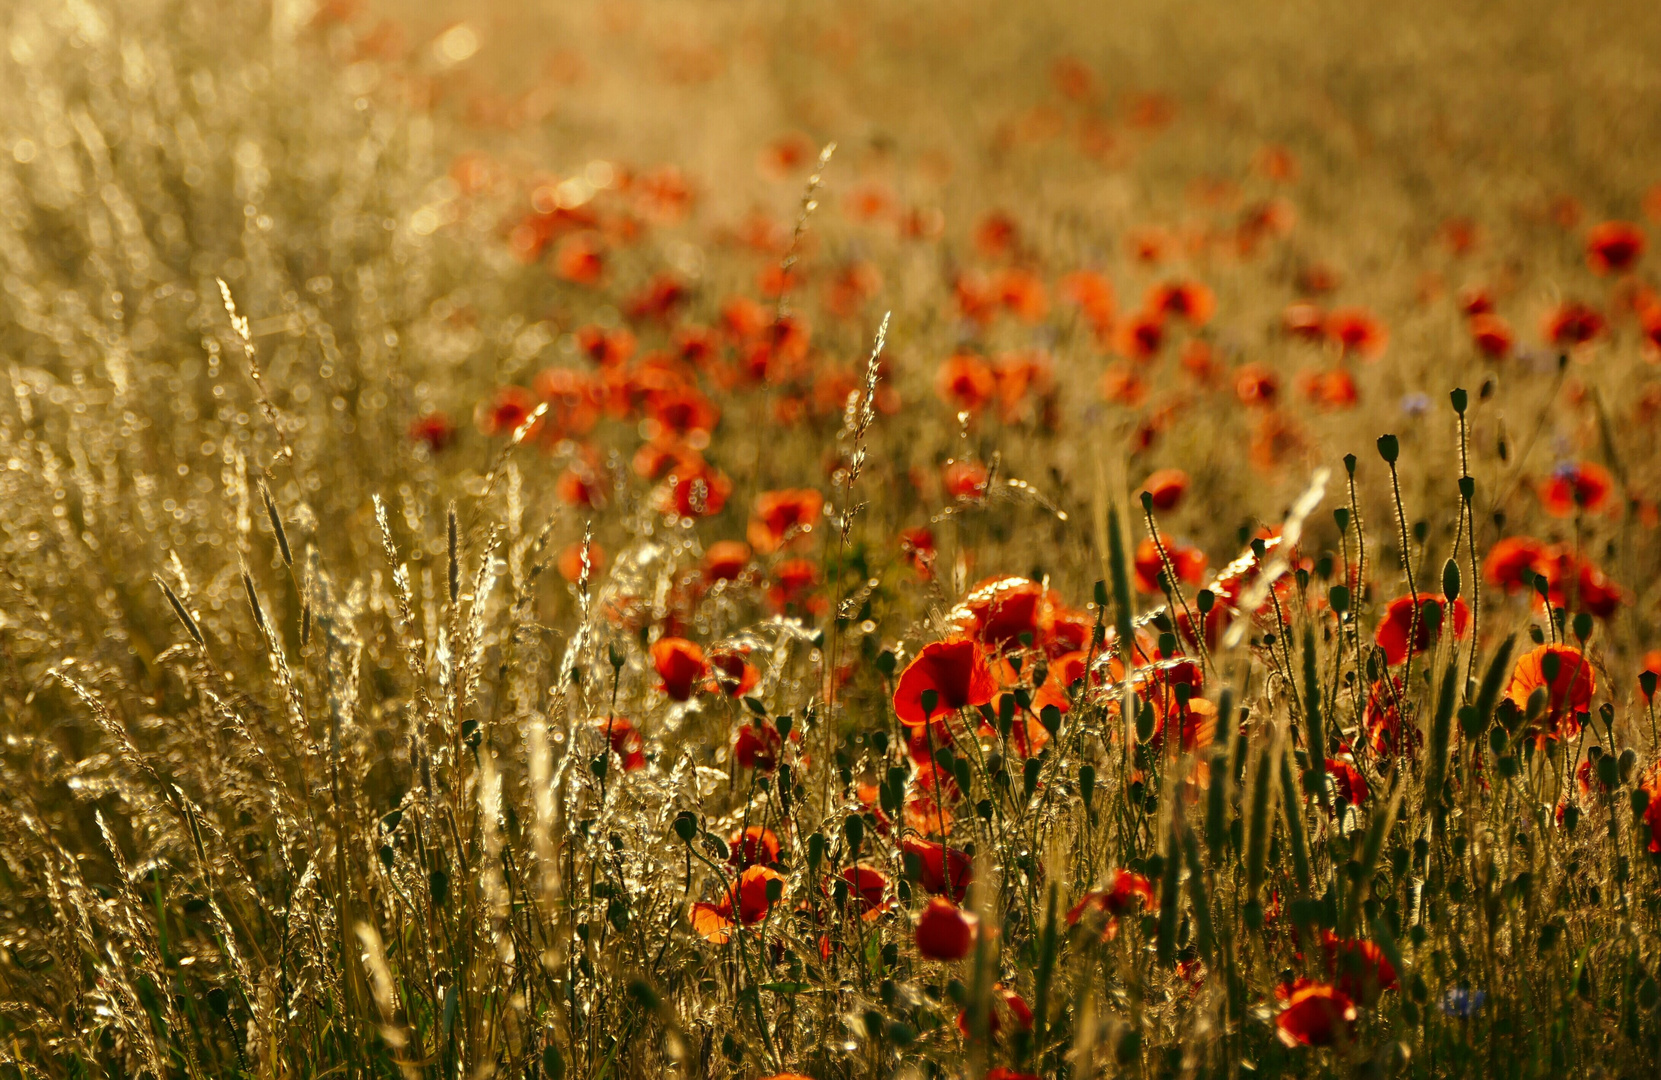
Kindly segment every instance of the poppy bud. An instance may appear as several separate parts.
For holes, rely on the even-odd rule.
[[[1457,414],[1463,415],[1466,410],[1468,403],[1468,396],[1466,391],[1462,388],[1455,388],[1450,395],[1450,399],[1453,407]]]
[[[1443,593],[1449,603],[1460,597],[1461,577],[1459,565],[1453,558],[1449,558],[1444,565],[1442,577]]]
[[[1394,435],[1383,435],[1377,439],[1377,447],[1381,457],[1388,464],[1395,464],[1399,456],[1399,439]]]
[[[696,834],[698,826],[697,816],[690,811],[681,811],[674,820],[673,825],[675,833],[683,843],[689,843]]]

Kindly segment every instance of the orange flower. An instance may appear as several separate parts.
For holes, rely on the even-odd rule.
[[[455,424],[448,415],[441,411],[433,411],[418,417],[411,421],[408,430],[408,437],[411,442],[425,445],[430,453],[439,453],[448,447],[453,440],[456,433]]]
[[[751,553],[749,546],[741,541],[730,541],[713,542],[707,550],[703,561],[702,572],[706,583],[717,581],[729,581],[738,577],[749,564]]]
[[[594,720],[594,726],[609,743],[610,750],[621,758],[625,771],[635,771],[645,767],[644,740],[632,722],[624,718],[613,716]]]
[[[1340,368],[1334,370],[1308,372],[1303,379],[1303,389],[1306,397],[1312,405],[1329,410],[1340,410],[1354,407],[1360,398],[1354,378],[1349,372]]]
[[[895,691],[893,701],[896,714],[904,725],[921,726],[933,718],[989,702],[997,690],[996,683],[977,644],[972,639],[960,638],[932,643],[924,648],[902,673]],[[936,698],[933,710],[925,714],[922,698],[925,691],[934,691]]]
[[[989,471],[985,465],[975,460],[955,460],[947,463],[943,471],[944,486],[948,494],[957,499],[978,499],[984,497],[989,477]]]
[[[1529,699],[1537,690],[1545,689],[1547,696],[1546,724],[1569,736],[1580,729],[1578,716],[1587,712],[1595,689],[1595,675],[1589,660],[1573,645],[1545,644],[1535,648],[1517,661],[1505,695],[1519,710],[1526,710]]]
[[[677,637],[664,637],[653,643],[650,651],[655,668],[662,681],[661,689],[671,700],[682,702],[689,699],[706,674],[707,666],[702,648],[689,640]]]
[[[1514,335],[1508,323],[1497,315],[1484,312],[1476,314],[1470,319],[1469,328],[1473,343],[1485,355],[1493,359],[1502,359],[1509,355],[1514,346]]]
[[[942,364],[937,374],[936,390],[939,397],[953,407],[973,413],[979,412],[996,394],[996,381],[991,368],[982,357],[971,354],[956,354]]]
[[[972,947],[977,919],[974,915],[964,912],[948,899],[937,896],[931,900],[917,920],[915,931],[915,941],[920,954],[928,959],[948,961],[962,959]]]
[[[1203,326],[1210,320],[1216,305],[1215,296],[1210,288],[1197,281],[1173,281],[1153,287],[1145,298],[1144,309],[1149,312],[1182,318],[1195,328]]]
[[[785,876],[765,866],[753,865],[743,871],[735,888],[714,904],[702,902],[694,903],[691,910],[691,921],[695,930],[714,944],[725,944],[730,938],[735,911],[743,925],[753,925],[765,919],[772,905],[767,896],[767,885],[777,880],[782,886],[786,884]]]
[[[748,525],[747,538],[757,553],[771,554],[788,547],[801,547],[811,540],[811,531],[821,512],[824,500],[822,494],[813,489],[791,489],[765,492],[758,496],[755,511]]]
[[[861,916],[866,919],[872,919],[880,915],[893,905],[886,898],[889,886],[887,875],[871,867],[856,865],[844,869],[839,876],[849,884],[849,893],[856,902]]]
[[[567,582],[578,583],[583,577],[583,566],[584,546],[580,541],[567,546],[562,550],[557,561],[558,572]],[[598,544],[591,542],[587,546],[587,553],[589,564],[589,579],[591,583],[598,577],[605,565],[605,551]]]
[[[1365,360],[1375,360],[1383,353],[1388,343],[1388,330],[1375,316],[1361,308],[1346,308],[1332,311],[1326,320],[1326,331],[1329,337],[1338,344],[1346,355],[1355,355]]]
[[[1133,563],[1135,584],[1139,591],[1150,594],[1161,593],[1160,578],[1164,569],[1158,548],[1151,537],[1140,542],[1135,552]],[[1166,538],[1164,545],[1178,579],[1183,583],[1198,584],[1203,580],[1208,561],[1204,552],[1192,546],[1173,542]]]
[[[988,1013],[988,1027],[990,1036],[997,1037],[1006,1017],[1024,1031],[1031,1031],[1033,1024],[1033,1014],[1030,1007],[1020,995],[1000,984],[993,984],[991,1007]],[[966,1038],[970,1037],[968,1011],[964,1010],[959,1013],[957,1024],[961,1034]]]
[[[1357,1010],[1352,999],[1338,988],[1328,984],[1300,980],[1297,984],[1282,987],[1277,993],[1287,1001],[1287,1006],[1276,1018],[1277,1035],[1287,1047],[1331,1045],[1342,1037],[1347,1039],[1357,1016]]]
[[[741,869],[757,863],[768,864],[777,862],[780,852],[779,840],[773,830],[760,826],[750,826],[741,833],[734,831],[729,840],[729,863]]]
[[[779,755],[783,746],[782,738],[774,727],[765,721],[759,720],[752,724],[746,724],[740,729],[735,741],[733,753],[735,762],[741,767],[770,773],[777,767]]]
[[[636,349],[637,341],[634,334],[625,327],[609,331],[599,326],[591,324],[577,329],[573,335],[580,353],[597,366],[604,368],[618,368],[632,357]]]
[[[1390,675],[1388,684],[1381,680],[1374,682],[1370,689],[1364,712],[1364,722],[1373,751],[1382,756],[1390,756],[1399,751],[1409,755],[1415,752],[1419,742],[1419,731],[1412,725],[1403,726],[1397,702],[1403,694],[1400,678]]]
[[[1148,390],[1146,381],[1133,366],[1121,361],[1109,365],[1104,372],[1099,384],[1099,393],[1103,400],[1135,409],[1145,401]]]
[[[1157,355],[1164,343],[1164,316],[1157,312],[1141,312],[1117,324],[1114,335],[1114,350],[1132,360],[1147,361]]]
[[[1142,490],[1149,494],[1154,508],[1161,511],[1169,511],[1175,508],[1181,500],[1188,486],[1189,478],[1184,471],[1176,469],[1160,469],[1149,475],[1144,482]]]
[[[1483,563],[1483,574],[1489,584],[1502,588],[1509,594],[1530,587],[1546,551],[1546,546],[1534,538],[1524,536],[1503,538],[1492,546]]]
[[[1137,914],[1151,907],[1155,901],[1152,883],[1144,875],[1120,868],[1116,873],[1109,889],[1099,889],[1088,892],[1067,914],[1068,926],[1076,926],[1090,914],[1106,915],[1102,938],[1107,941],[1116,936],[1119,918]]]
[[[975,245],[986,258],[999,258],[1013,253],[1020,243],[1019,227],[1011,216],[999,209],[986,214],[976,226],[974,234]]]
[[[648,433],[653,439],[665,436],[686,437],[699,432],[705,439],[719,422],[720,409],[702,392],[688,386],[676,386],[649,392],[646,399],[646,413],[649,419]]]
[[[1631,268],[1644,253],[1646,242],[1645,234],[1637,225],[1622,221],[1607,221],[1593,227],[1588,234],[1586,245],[1586,261],[1593,272],[1603,275],[1623,272]]]
[[[933,533],[927,526],[917,526],[900,531],[899,539],[902,556],[921,580],[931,580],[933,573],[933,565],[937,554],[936,543]]]
[[[1560,348],[1571,348],[1587,344],[1603,335],[1606,325],[1603,315],[1594,308],[1581,302],[1570,300],[1562,303],[1547,313],[1541,330],[1547,341]]]
[[[592,233],[584,232],[567,236],[561,242],[555,253],[553,271],[556,276],[570,283],[586,286],[598,285],[604,270],[604,248],[598,236]]]
[[[1003,271],[994,278],[992,288],[1002,306],[1024,322],[1035,323],[1044,319],[1050,309],[1043,282],[1031,271],[1011,268]]]
[[[759,671],[746,660],[745,651],[734,649],[722,649],[712,653],[709,658],[710,673],[712,677],[712,690],[718,690],[732,697],[743,697],[759,683]]]
[[[913,836],[906,836],[901,842],[903,855],[917,859],[917,883],[931,895],[945,896],[955,903],[961,903],[973,876],[973,868],[971,858],[963,851]]]
[[[809,614],[816,613],[824,607],[824,598],[811,595],[820,580],[819,568],[813,561],[803,558],[794,558],[780,563],[774,568],[768,598],[775,610],[782,612],[790,608],[800,606],[805,608]]]
[[[539,404],[534,394],[528,389],[516,385],[500,388],[489,403],[480,403],[475,415],[475,422],[482,433],[488,436],[504,435],[510,436],[522,426]],[[540,419],[526,437],[533,437],[541,423]]]
[[[1242,366],[1236,372],[1235,390],[1240,402],[1249,407],[1266,407],[1273,404],[1278,394],[1278,379],[1265,365],[1253,362]]]
[[[1324,336],[1326,327],[1326,318],[1319,306],[1307,301],[1297,301],[1287,306],[1282,313],[1282,327],[1291,336],[1315,342]]]
[[[1062,296],[1079,307],[1085,316],[1099,332],[1111,325],[1116,307],[1116,297],[1112,284],[1105,276],[1093,271],[1081,270],[1065,275],[1059,283],[1059,290]]]
[[[1388,663],[1393,666],[1406,662],[1409,654],[1408,642],[1409,634],[1414,632],[1415,610],[1412,596],[1403,596],[1394,600],[1388,605],[1384,619],[1380,623],[1375,634],[1375,642],[1384,652]],[[1426,607],[1434,607],[1439,614],[1443,614],[1444,602],[1440,597],[1420,595],[1417,624],[1412,653],[1418,653],[1430,648],[1441,632],[1440,621],[1437,630],[1433,635],[1431,621],[1435,616],[1427,617]],[[1469,610],[1462,600],[1454,600],[1452,620],[1455,639],[1463,638],[1468,630]]]
[[[714,515],[720,512],[731,492],[731,483],[724,473],[700,461],[683,472],[678,468],[670,477],[671,482],[665,494],[663,510],[672,511],[682,517],[698,517]]]
[[[1614,487],[1614,482],[1609,472],[1601,466],[1588,462],[1567,462],[1555,468],[1550,478],[1541,485],[1539,493],[1544,509],[1554,517],[1570,517],[1580,512],[1596,513],[1604,508]]]

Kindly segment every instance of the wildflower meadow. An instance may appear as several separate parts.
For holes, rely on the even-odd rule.
[[[423,0],[12,0],[0,6],[0,1078],[863,1080],[1308,1077],[1645,1078],[1661,1067],[1661,277],[1661,9],[1641,4],[1059,4],[583,0],[551,6]]]

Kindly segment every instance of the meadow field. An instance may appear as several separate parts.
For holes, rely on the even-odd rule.
[[[1661,6],[1632,3],[1156,3],[587,0],[547,5],[421,0],[14,0],[0,7],[0,1077],[856,1080],[1318,1077],[1643,1078],[1661,1071],[1661,452]]]

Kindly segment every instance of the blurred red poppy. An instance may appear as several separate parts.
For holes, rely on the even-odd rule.
[[[1606,325],[1605,317],[1594,308],[1581,302],[1570,300],[1562,303],[1547,313],[1542,326],[1542,334],[1549,343],[1561,348],[1571,348],[1586,344],[1602,336]]]
[[[595,719],[594,726],[609,743],[610,750],[621,758],[625,771],[635,771],[645,767],[644,740],[632,722],[622,717],[611,716]]]
[[[1288,1002],[1276,1019],[1277,1035],[1287,1047],[1305,1046],[1329,1046],[1343,1038],[1347,1041],[1357,1017],[1357,1011],[1352,999],[1338,988],[1328,984],[1300,980],[1298,984],[1283,987],[1276,993]]]
[[[755,511],[747,527],[747,538],[755,551],[761,554],[771,554],[788,547],[801,547],[811,542],[811,534],[823,508],[824,498],[820,492],[810,489],[789,489],[761,493],[757,498]]]
[[[1408,635],[1414,634],[1412,653],[1424,652],[1437,640],[1446,620],[1438,617],[1444,615],[1444,600],[1438,597],[1421,593],[1416,614],[1412,596],[1398,597],[1387,606],[1386,612],[1375,633],[1375,642],[1384,652],[1388,663],[1393,666],[1405,662],[1409,656]],[[1455,639],[1463,638],[1468,630],[1469,610],[1462,599],[1453,602],[1452,625]],[[1435,609],[1435,614],[1427,617],[1426,605]],[[1431,628],[1433,620],[1437,625],[1436,631]]]
[[[423,445],[433,454],[441,452],[450,445],[456,434],[455,424],[447,414],[441,411],[433,411],[418,417],[410,422],[408,436],[411,442]]]
[[[907,856],[915,857],[917,861],[917,883],[931,895],[945,896],[955,903],[961,903],[974,875],[972,861],[966,853],[937,841],[930,841],[914,836],[908,836],[901,840],[901,851]]]
[[[1139,591],[1149,594],[1157,594],[1163,591],[1159,582],[1164,569],[1157,545],[1150,537],[1139,543],[1133,558],[1134,583]],[[1204,552],[1195,547],[1163,538],[1165,550],[1180,583],[1197,584],[1203,581],[1208,559]]]
[[[781,844],[773,830],[762,826],[750,826],[741,833],[734,831],[729,840],[729,863],[742,869],[753,864],[770,864],[778,862]]]
[[[927,959],[951,961],[963,958],[972,947],[977,919],[974,915],[964,912],[948,899],[936,895],[917,918],[914,937],[919,953]]]
[[[941,400],[958,409],[977,414],[992,398],[996,391],[996,381],[991,368],[983,358],[972,354],[957,354],[944,361],[937,374],[936,391]]]
[[[664,637],[653,643],[650,651],[655,669],[662,680],[661,689],[672,701],[685,701],[690,698],[704,678],[707,668],[703,649],[695,643],[680,637]]]
[[[1623,221],[1607,221],[1594,226],[1588,233],[1586,244],[1586,258],[1588,265],[1595,273],[1606,275],[1628,271],[1645,252],[1646,240],[1644,233],[1637,225]]]
[[[1606,468],[1591,462],[1566,462],[1556,468],[1548,479],[1540,485],[1539,494],[1544,509],[1554,517],[1570,517],[1580,512],[1597,513],[1605,507],[1614,488],[1614,480]]]
[[[1493,359],[1503,359],[1511,353],[1515,343],[1514,335],[1508,323],[1497,315],[1479,312],[1470,319],[1469,328],[1473,343],[1481,353]]]
[[[1381,356],[1387,346],[1389,337],[1387,329],[1382,322],[1369,312],[1360,308],[1345,308],[1332,311],[1327,318],[1326,329],[1328,336],[1340,346],[1345,355],[1354,355],[1366,360],[1374,360]]]
[[[1150,495],[1153,507],[1161,511],[1170,511],[1178,505],[1186,491],[1189,481],[1188,475],[1180,469],[1160,469],[1149,475],[1143,483],[1142,490]]]

